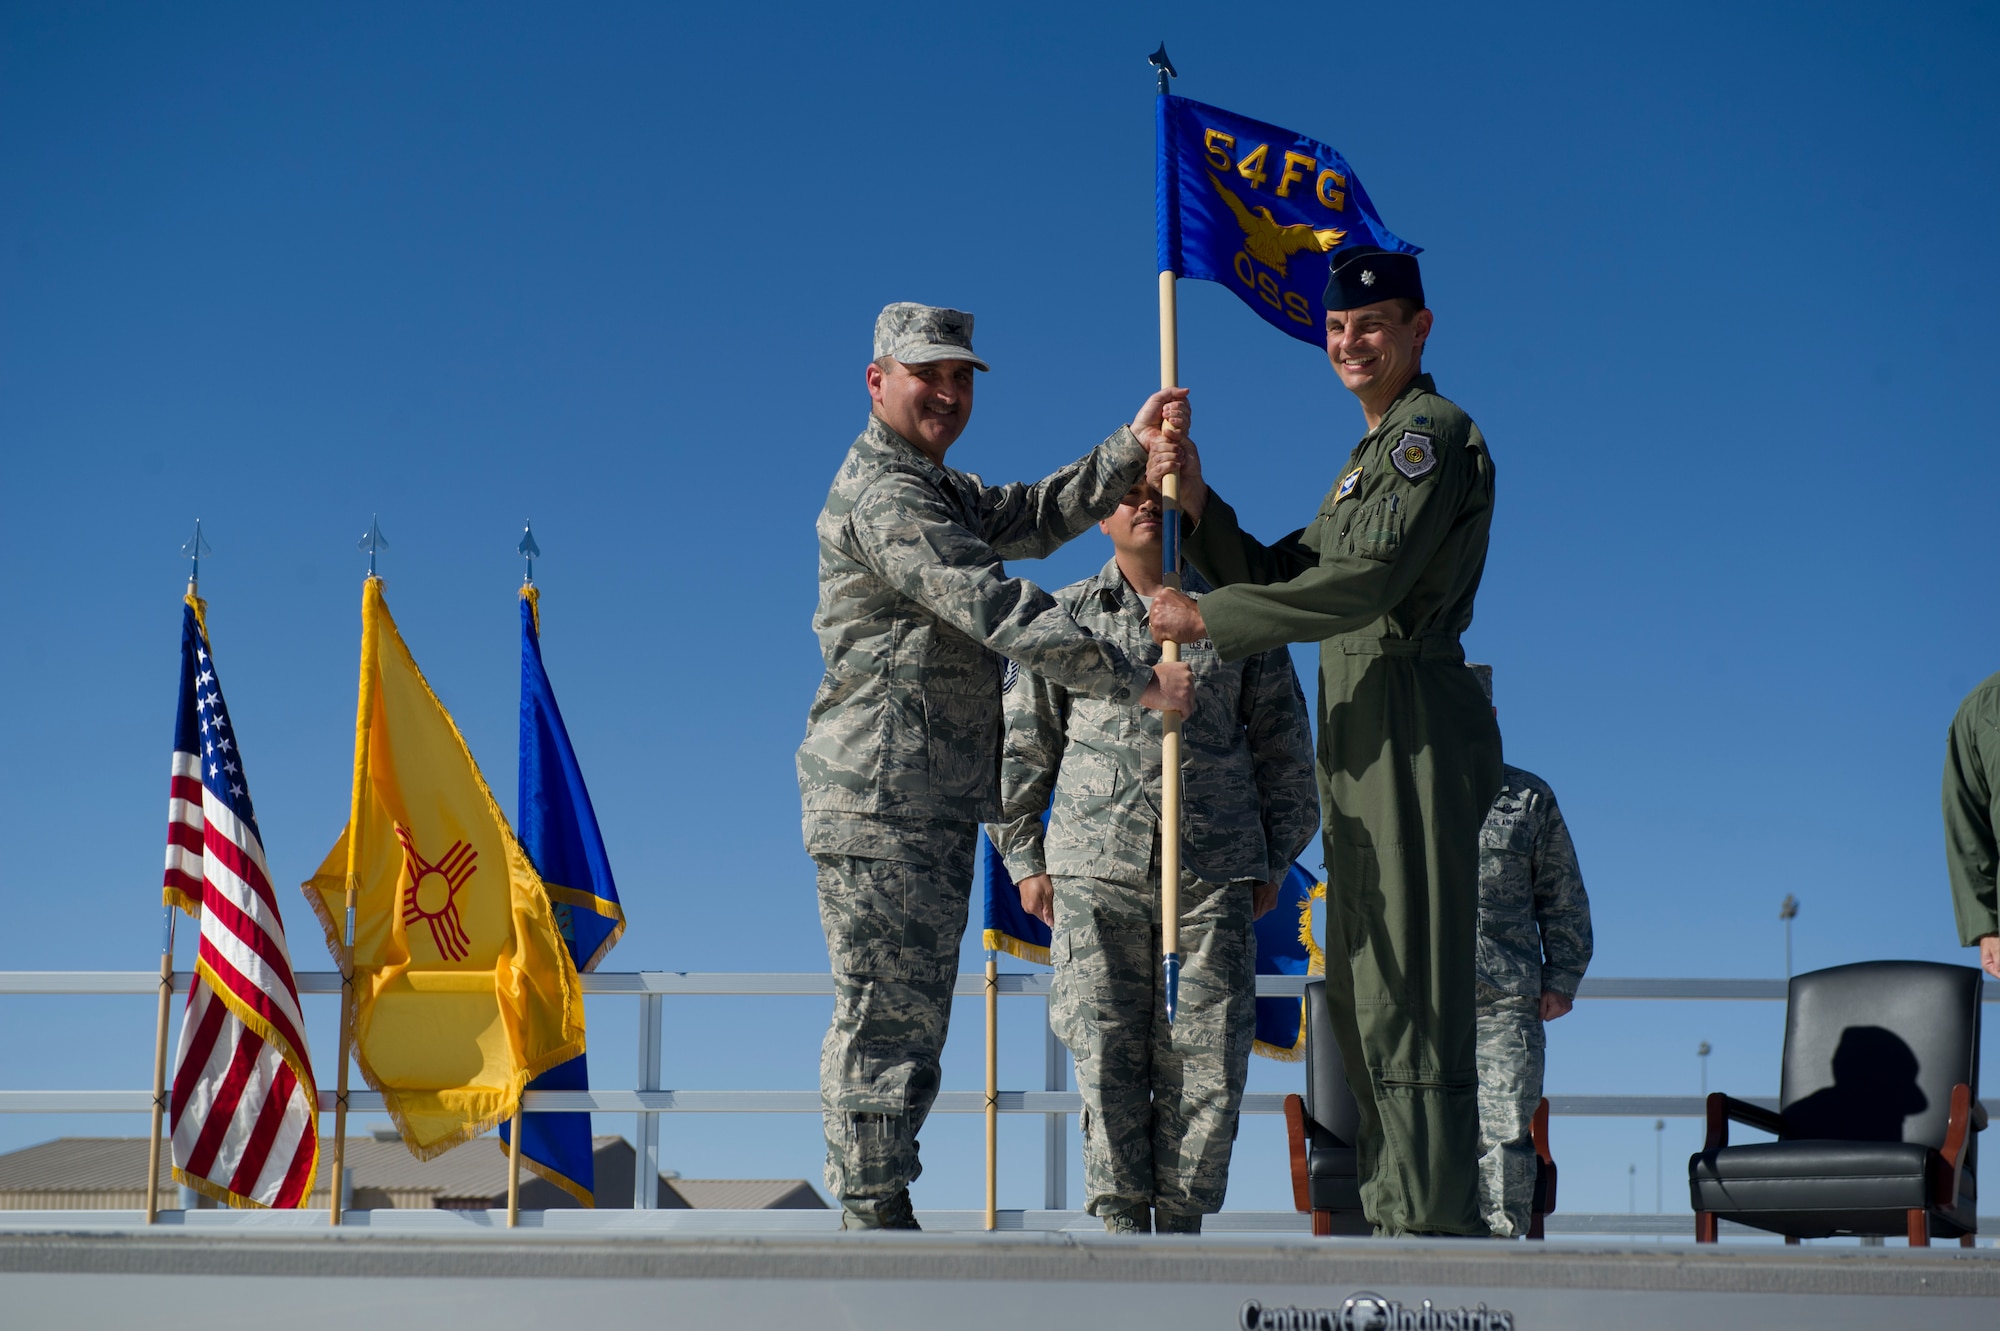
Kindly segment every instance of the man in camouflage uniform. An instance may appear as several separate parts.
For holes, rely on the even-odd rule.
[[[935,1098],[969,896],[977,824],[998,816],[1002,652],[1086,695],[1147,707],[1193,708],[1187,667],[1151,664],[1080,626],[1042,590],[1005,572],[1003,558],[1043,557],[1116,507],[1168,419],[1185,428],[1185,393],[1172,389],[1149,397],[1130,428],[1122,427],[1088,455],[1036,484],[991,487],[942,463],[970,416],[974,371],[988,368],[973,350],[971,314],[899,302],[881,312],[866,378],[874,410],[835,477],[818,524],[820,596],[814,622],[826,664],[797,759],[806,847],[817,863],[820,911],[836,986],[835,1010],[822,1052],[821,1081],[828,1154],[825,1177],[850,1228],[915,1228],[906,1185],[920,1173],[916,1136]]]
[[[1415,257],[1360,244],[1337,252],[1324,299],[1330,365],[1358,402],[1368,426],[1307,526],[1268,545],[1243,532],[1233,509],[1207,489],[1191,439],[1153,451],[1148,479],[1179,471],[1187,556],[1217,589],[1198,604],[1164,591],[1152,613],[1154,636],[1185,642],[1208,637],[1225,660],[1290,642],[1319,642],[1320,686],[1317,762],[1329,888],[1326,915],[1327,995],[1332,1026],[1360,1112],[1356,1160],[1364,1212],[1379,1233],[1489,1234],[1479,1212],[1475,962],[1479,830],[1502,778],[1500,740],[1491,709],[1466,665],[1459,637],[1472,620],[1495,502],[1494,467],[1479,428],[1421,369],[1432,322]]]
[[[1004,824],[988,827],[1028,910],[1053,926],[1051,1018],[1077,1062],[1088,1209],[1112,1232],[1199,1232],[1203,1215],[1221,1209],[1255,1025],[1253,918],[1274,906],[1279,883],[1318,827],[1309,716],[1286,650],[1282,647],[1225,664],[1206,641],[1186,653],[1203,706],[1183,730],[1184,827],[1180,947],[1184,960],[1176,1022],[1166,1022],[1161,969],[1160,863],[1161,721],[1130,704],[1078,694],[1061,682],[1024,670],[1006,686],[1007,731],[1002,770]],[[1142,482],[1100,527],[1112,539],[1116,555],[1098,574],[1060,590],[1055,598],[1080,624],[1142,661],[1158,660],[1146,609],[1162,583],[1162,500]],[[1198,596],[1207,586],[1190,573],[1189,591]]]
[[[1520,1237],[1528,1232],[1537,1166],[1530,1135],[1531,1121],[1544,1089],[1545,1023],[1568,1013],[1594,948],[1589,905],[1573,845],[1552,789],[1535,774],[1504,764],[1502,785],[1481,831],[1476,1000],[1481,1146],[1479,1204],[1495,1237]],[[1493,696],[1491,666],[1473,665],[1489,699]]]

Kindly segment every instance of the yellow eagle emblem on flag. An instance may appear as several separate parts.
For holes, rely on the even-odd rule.
[[[1281,225],[1267,207],[1250,208],[1211,171],[1209,178],[1237,220],[1245,235],[1244,248],[1251,258],[1275,270],[1280,277],[1287,276],[1288,257],[1303,250],[1326,254],[1334,250],[1347,233],[1337,228],[1317,229],[1305,224]]]

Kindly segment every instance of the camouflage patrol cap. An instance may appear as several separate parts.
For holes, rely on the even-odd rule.
[[[1474,663],[1467,663],[1467,668],[1475,673],[1489,703],[1493,703],[1493,668],[1490,664]]]
[[[980,370],[990,370],[990,366],[972,351],[973,316],[968,312],[907,302],[895,302],[884,307],[876,321],[874,333],[874,359],[890,357],[905,364],[920,364],[948,360],[966,360]]]

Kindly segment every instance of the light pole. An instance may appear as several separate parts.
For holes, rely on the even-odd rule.
[[[1705,1102],[1708,1091],[1708,1085],[1706,1068],[1707,1060],[1711,1052],[1711,1047],[1708,1042],[1702,1041],[1698,1046],[1697,1053],[1699,1061],[1701,1085],[1701,1094]]]
[[[1656,1214],[1663,1213],[1663,1141],[1664,1119],[1656,1119],[1655,1125],[1656,1145]]]
[[[1628,1213],[1636,1213],[1636,1163],[1628,1163]]]
[[[1795,896],[1788,893],[1784,898],[1781,904],[1779,917],[1784,924],[1785,936],[1785,972],[1788,982],[1793,972],[1792,949],[1792,922],[1798,912],[1798,903]]]

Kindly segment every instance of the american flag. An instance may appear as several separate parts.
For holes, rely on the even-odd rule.
[[[238,746],[207,644],[202,602],[190,595],[184,612],[181,679],[173,760],[164,894],[167,902],[201,919],[198,958],[183,1022],[171,1093],[173,1177],[210,1197],[236,1206],[299,1207],[309,1196],[318,1165],[317,1099],[294,976]]]

